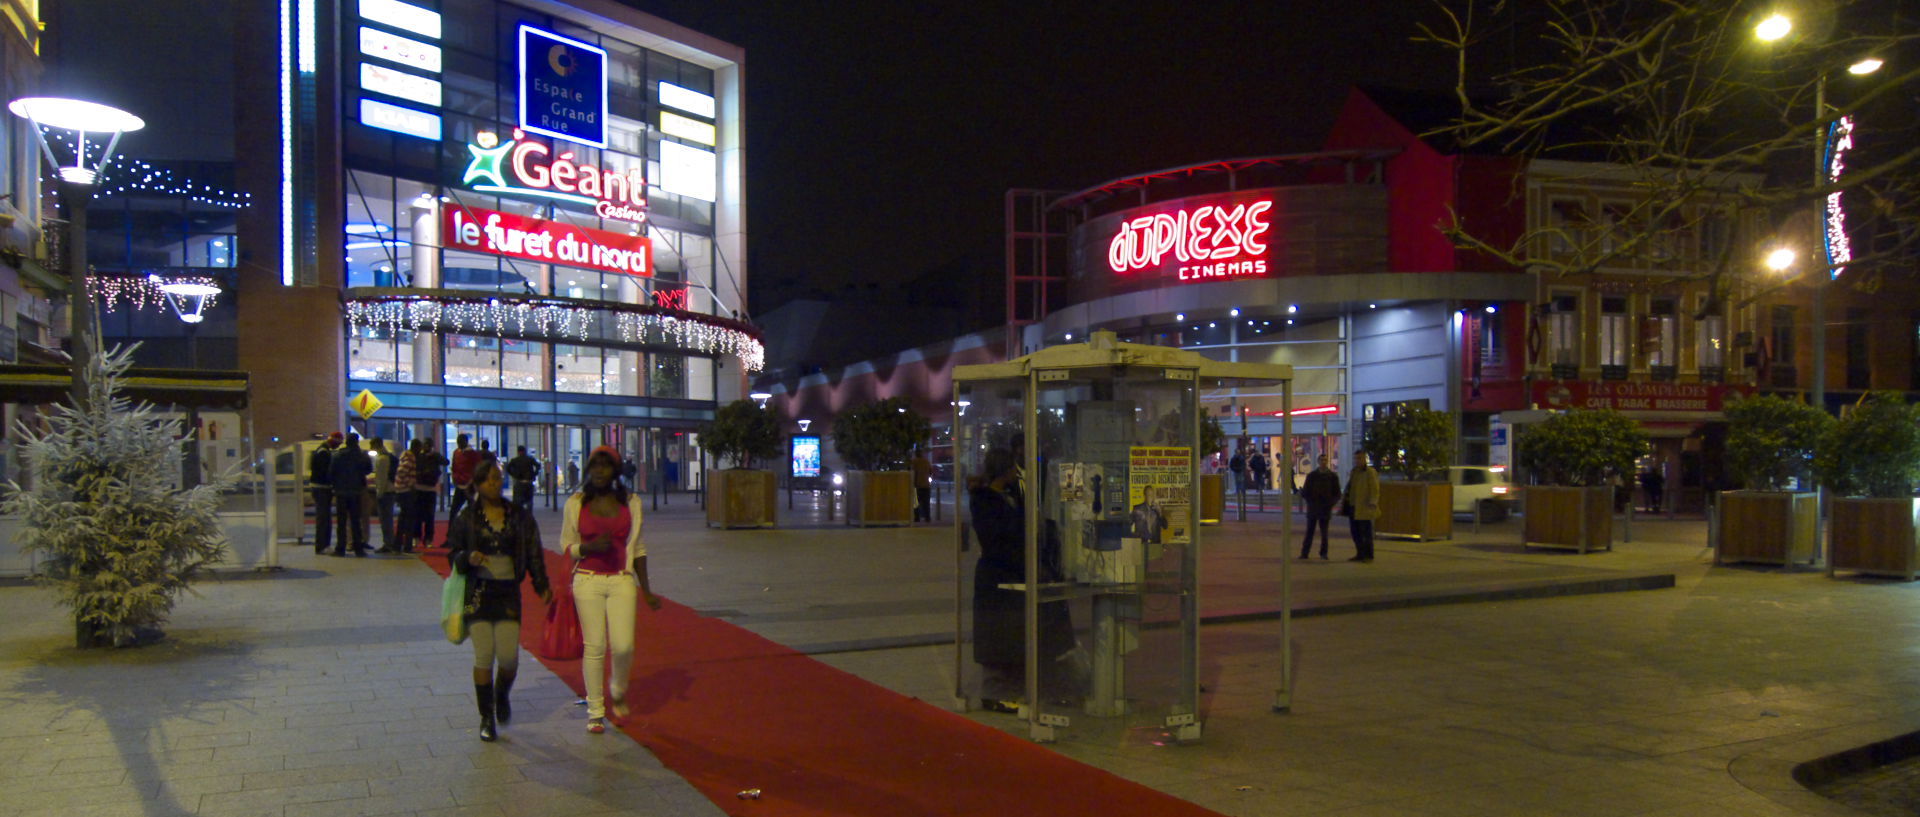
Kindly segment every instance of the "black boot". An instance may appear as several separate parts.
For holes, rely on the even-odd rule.
[[[497,672],[494,685],[495,703],[495,717],[498,724],[503,725],[507,724],[511,718],[511,710],[509,695],[516,678],[517,672]]]
[[[493,742],[497,737],[495,718],[495,693],[493,684],[475,684],[476,699],[481,718],[479,737],[483,742]]]

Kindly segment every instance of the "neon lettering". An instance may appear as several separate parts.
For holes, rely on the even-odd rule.
[[[511,142],[503,144],[492,133],[482,133],[474,144],[467,146],[472,157],[462,181],[478,191],[567,201],[592,207],[599,217],[643,223],[647,221],[647,182],[642,168],[619,170],[578,162],[571,151],[552,156],[548,146],[528,140],[516,129]]]
[[[1164,266],[1169,255],[1179,262],[1178,279],[1184,281],[1267,274],[1267,261],[1262,257],[1270,248],[1263,238],[1269,231],[1272,201],[1260,200],[1231,206],[1206,205],[1194,209],[1136,217],[1124,222],[1111,240],[1108,249],[1109,266],[1117,274]]]

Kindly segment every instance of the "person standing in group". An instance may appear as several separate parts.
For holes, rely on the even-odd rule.
[[[496,453],[491,449],[489,440],[484,439],[479,440],[479,449],[481,457],[486,461],[490,463],[498,463],[498,458]]]
[[[376,552],[385,553],[397,552],[395,545],[394,493],[393,486],[397,459],[387,448],[382,437],[373,437],[370,443],[373,469],[373,489],[377,519],[380,526],[382,546]]]
[[[1356,547],[1356,556],[1348,561],[1367,563],[1373,562],[1373,524],[1380,514],[1379,503],[1380,490],[1378,472],[1371,468],[1369,454],[1364,450],[1354,453],[1354,466],[1349,477],[1344,499],[1351,512],[1351,535]]]
[[[565,554],[578,560],[573,572],[572,589],[580,621],[583,644],[583,668],[588,700],[588,732],[602,734],[609,711],[617,720],[627,717],[625,696],[631,665],[637,609],[636,589],[651,610],[659,610],[662,601],[651,592],[642,531],[642,501],[621,482],[621,458],[611,446],[596,447],[587,459],[584,485],[564,503],[560,544]],[[612,657],[610,679],[605,678],[609,653]]]
[[[1318,457],[1316,468],[1307,474],[1304,484],[1296,491],[1306,504],[1306,534],[1301,546],[1299,558],[1304,560],[1309,558],[1316,526],[1320,534],[1319,554],[1322,560],[1328,559],[1330,519],[1335,505],[1343,498],[1339,477],[1329,466],[1329,457],[1323,454]]]
[[[513,503],[531,513],[533,509],[533,500],[535,489],[535,482],[539,473],[540,462],[528,453],[526,446],[519,445],[516,456],[507,462],[504,470],[511,481],[512,490],[511,495]]]
[[[434,543],[434,522],[437,512],[437,499],[446,463],[445,458],[437,451],[433,438],[421,438],[421,451],[418,455],[413,495],[416,514],[415,546],[421,548],[432,547]]]
[[[573,459],[569,459],[566,464],[566,483],[565,490],[571,492],[578,489],[579,484],[579,467],[577,462]]]
[[[334,449],[341,444],[344,435],[335,431],[310,454],[308,464],[308,486],[314,505],[316,555],[325,555],[330,546],[333,532],[333,521],[334,496],[332,486],[331,460]]]
[[[333,552],[335,556],[344,556],[349,545],[356,556],[365,557],[368,551],[365,505],[368,482],[372,469],[371,461],[360,447],[358,434],[350,432],[345,437],[345,445],[333,454],[330,464],[336,509],[337,538]]]
[[[1234,486],[1236,491],[1244,491],[1246,487],[1246,473],[1247,463],[1244,447],[1236,448],[1227,466],[1233,475]]]
[[[450,522],[447,540],[449,565],[468,577],[464,617],[474,648],[475,660],[472,675],[481,722],[479,738],[490,743],[497,738],[497,726],[511,721],[509,695],[517,674],[521,612],[521,583],[530,578],[537,594],[547,605],[553,603],[538,526],[530,514],[502,498],[502,473],[497,463],[484,462],[477,466],[473,484],[476,492],[473,502]]]
[[[1259,448],[1254,448],[1248,460],[1248,465],[1253,485],[1257,491],[1264,492],[1270,485],[1269,463],[1267,458]]]
[[[910,461],[913,483],[916,494],[916,505],[914,509],[914,520],[918,522],[930,522],[931,486],[933,466],[926,456],[923,448],[917,446]]]
[[[394,542],[394,551],[402,553],[412,552],[412,543],[418,534],[418,524],[414,498],[414,487],[417,477],[417,465],[421,445],[418,438],[408,442],[406,449],[399,457],[391,481],[394,503],[397,507],[397,531]]]
[[[466,433],[457,434],[456,449],[452,455],[449,475],[454,486],[449,511],[449,519],[457,516],[464,505],[470,501],[471,483],[476,466],[483,460],[482,454],[477,450],[469,447],[470,435]]]

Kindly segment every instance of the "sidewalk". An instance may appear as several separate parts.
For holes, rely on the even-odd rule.
[[[1920,728],[1920,654],[1914,650],[1920,587],[1875,580],[1829,580],[1820,572],[1711,566],[1701,521],[1639,520],[1634,543],[1596,554],[1520,550],[1509,523],[1440,543],[1380,541],[1374,564],[1338,562],[1352,547],[1335,536],[1332,561],[1291,562],[1297,610],[1307,611],[1374,597],[1446,593],[1492,597],[1501,588],[1651,574],[1672,575],[1672,589],[1301,616],[1293,625],[1296,693],[1291,713],[1271,712],[1279,624],[1258,618],[1202,628],[1206,739],[1194,747],[1159,746],[1139,735],[1069,734],[1057,751],[1226,814],[1413,815],[1843,815],[1784,776],[1791,764]],[[475,740],[469,650],[437,636],[437,577],[413,559],[320,557],[289,545],[284,574],[222,577],[180,602],[165,645],[132,652],[74,653],[69,623],[43,590],[0,584],[0,787],[0,816],[183,815],[642,815],[748,813],[750,804],[715,807],[624,736],[587,736],[569,692],[525,655],[514,723],[496,745]],[[951,706],[953,647],[929,642],[952,633],[955,560],[950,506],[940,527],[851,529],[800,512],[783,529],[709,531],[691,497],[676,496],[647,519],[654,587],[663,594],[937,707]],[[1298,544],[1280,542],[1277,512],[1204,530],[1203,614],[1272,610],[1273,592],[1260,584]],[[1011,716],[971,713],[980,722],[1024,734]],[[557,516],[541,510],[549,542],[557,538]]]

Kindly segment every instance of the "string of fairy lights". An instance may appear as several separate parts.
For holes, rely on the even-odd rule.
[[[169,295],[160,288],[164,285],[195,284],[222,287],[221,281],[213,277],[189,275],[161,278],[154,275],[90,275],[87,280],[88,291],[93,299],[109,312],[117,310],[123,301],[135,311],[156,308],[164,311],[167,307]],[[205,296],[205,307],[210,308],[217,304],[218,293]]]
[[[115,154],[111,162],[106,164],[105,173],[91,198],[100,199],[117,194],[145,193],[183,197],[197,203],[240,210],[251,205],[251,193],[230,191],[177,174],[172,170],[129,158],[123,154]],[[73,138],[61,131],[49,130],[44,132],[48,139],[71,151],[74,146]],[[58,196],[58,186],[50,183],[45,186],[51,195]],[[89,151],[97,150],[96,144],[90,139]]]
[[[765,365],[765,345],[751,333],[710,316],[637,304],[582,304],[526,299],[450,299],[439,296],[383,296],[347,302],[347,321],[356,333],[364,326],[396,331],[434,331],[449,328],[455,334],[529,335],[529,327],[545,338],[571,338],[585,343],[604,315],[613,313],[615,333],[622,343],[637,343],[660,337],[684,351],[737,356],[746,372],[759,372]]]

